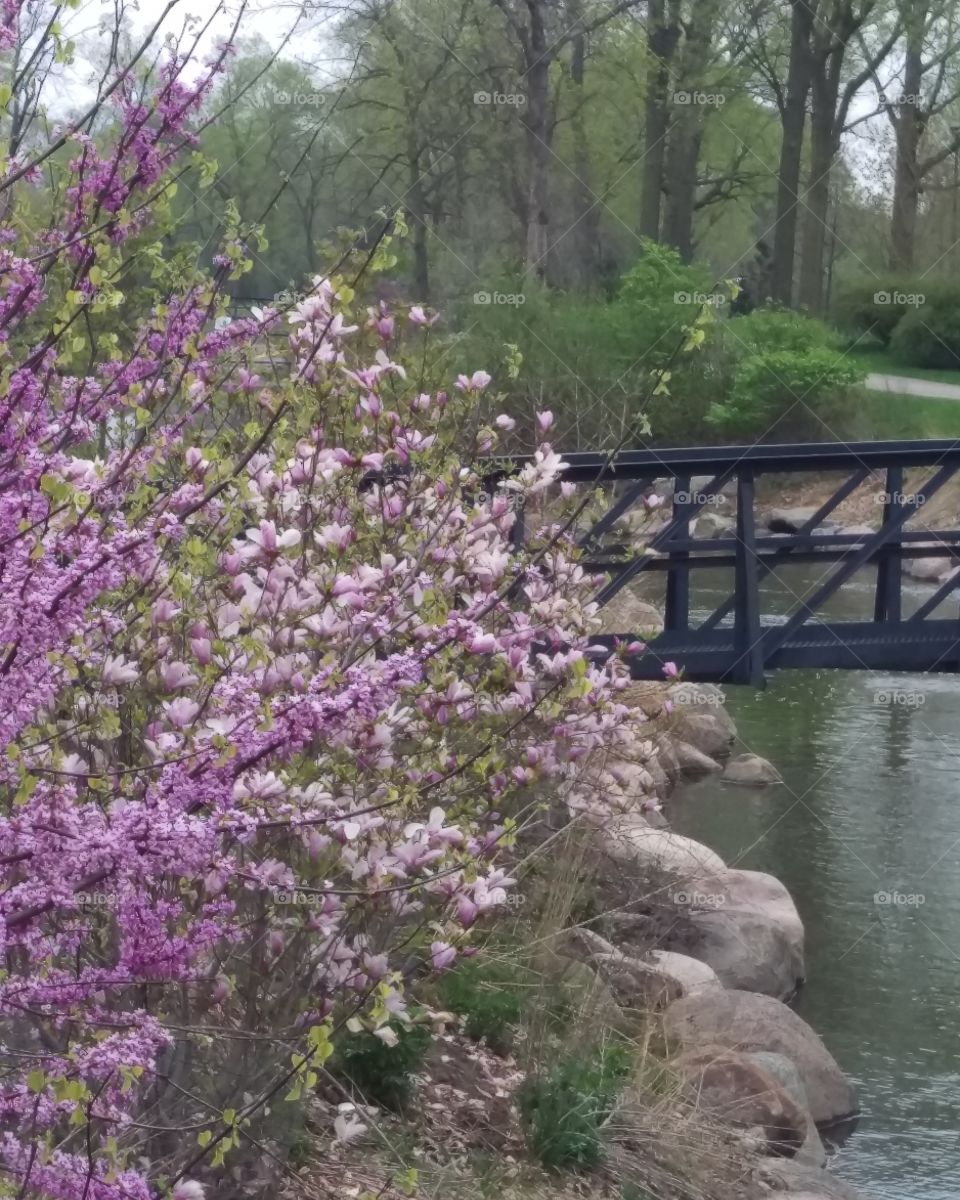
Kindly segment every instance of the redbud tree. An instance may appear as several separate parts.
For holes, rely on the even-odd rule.
[[[503,863],[525,818],[548,793],[589,808],[605,800],[597,753],[630,744],[635,719],[619,698],[625,668],[587,654],[596,621],[592,590],[564,529],[562,495],[520,548],[513,543],[517,511],[553,491],[563,464],[547,443],[501,487],[487,487],[485,465],[510,417],[488,421],[490,378],[473,363],[460,375],[430,351],[442,327],[421,307],[366,306],[360,298],[365,275],[384,266],[388,244],[346,252],[295,301],[218,328],[225,286],[242,274],[258,235],[225,210],[222,244],[207,275],[160,250],[175,181],[200,189],[214,168],[196,156],[196,131],[215,114],[215,83],[230,46],[200,56],[201,32],[191,29],[159,49],[148,38],[106,69],[91,108],[69,122],[27,121],[0,169],[0,874],[2,1125],[0,1129],[0,1195],[83,1200],[191,1199],[260,1149],[273,1112],[291,1113],[314,1086],[344,1030],[364,1028],[387,1044],[419,1017],[417,978],[453,965],[514,882]],[[2,0],[0,43],[8,72],[7,114],[38,114],[51,31],[33,4]],[[127,280],[149,278],[151,303],[133,303]]]

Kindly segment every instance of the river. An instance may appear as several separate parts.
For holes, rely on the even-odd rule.
[[[960,681],[950,676],[881,675],[873,672],[799,671],[775,674],[764,692],[728,687],[726,704],[738,727],[743,747],[773,761],[785,784],[767,789],[736,788],[711,779],[677,789],[669,813],[675,828],[712,846],[733,866],[770,872],[789,887],[805,924],[808,981],[796,1004],[799,1012],[816,1029],[860,1091],[863,1115],[858,1131],[837,1156],[835,1171],[875,1200],[958,1200],[960,1185]],[[795,566],[767,585],[771,606],[781,611],[816,584],[820,570]],[[829,607],[833,615],[867,615],[871,601],[870,579],[848,585]],[[695,593],[694,604],[705,612],[726,595],[716,575]],[[907,613],[929,593],[929,587],[905,585]]]

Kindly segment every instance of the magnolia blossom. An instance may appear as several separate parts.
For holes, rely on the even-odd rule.
[[[301,534],[297,529],[288,529],[279,535],[273,521],[262,520],[258,529],[247,529],[246,534],[247,539],[251,542],[264,554],[277,554],[280,550],[300,544]]]
[[[115,686],[136,682],[140,676],[139,668],[135,664],[128,662],[122,655],[114,656],[108,655],[104,658],[102,677],[105,684]]]
[[[410,308],[408,315],[409,321],[415,325],[429,327],[436,323],[439,318],[439,313],[427,314],[422,306],[416,305]]]
[[[346,1144],[363,1134],[367,1127],[356,1115],[355,1105],[351,1104],[343,1104],[339,1106],[340,1110],[334,1121],[334,1129],[335,1133],[334,1144]]]
[[[479,392],[485,389],[489,385],[492,380],[492,376],[483,370],[477,370],[470,376],[462,374],[457,377],[456,385],[457,389],[466,392]]]
[[[446,970],[455,960],[457,955],[456,949],[447,942],[436,940],[431,943],[431,958],[434,969],[438,971]]]
[[[204,1200],[205,1194],[205,1189],[200,1183],[194,1180],[182,1180],[174,1188],[172,1195],[172,1200]]]

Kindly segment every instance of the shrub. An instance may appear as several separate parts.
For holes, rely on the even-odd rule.
[[[521,1117],[530,1148],[547,1167],[593,1166],[599,1161],[602,1153],[602,1127],[614,1108],[622,1085],[632,1068],[632,1056],[627,1047],[620,1042],[605,1042],[590,1056],[574,1053],[565,1054],[544,1073],[528,1078],[521,1087],[518,1098]]]
[[[892,338],[891,347],[895,357],[906,364],[914,366],[939,369],[960,369],[960,296],[953,297],[947,292],[934,291],[923,304],[912,308],[897,325]]]
[[[496,448],[496,431],[475,421],[490,376],[434,371],[430,313],[364,307],[354,295],[376,253],[347,247],[332,278],[314,277],[301,299],[213,329],[227,282],[242,275],[260,239],[229,209],[212,276],[158,277],[155,304],[142,305],[128,344],[90,332],[102,310],[122,304],[123,246],[136,234],[150,263],[165,257],[151,202],[195,161],[181,156],[228,48],[220,46],[199,78],[177,46],[133,60],[101,97],[113,109],[48,135],[38,121],[21,164],[4,174],[2,344],[4,569],[0,586],[0,760],[7,803],[0,815],[4,1131],[0,1152],[6,1194],[104,1200],[148,1200],[170,1178],[231,1163],[277,1133],[299,1132],[296,1103],[335,1052],[359,1085],[400,1096],[425,1033],[404,1033],[417,1001],[405,963],[450,967],[508,880],[495,858],[517,832],[497,815],[529,803],[530,789],[562,780],[601,804],[591,751],[636,731],[619,699],[624,663],[587,668],[593,588],[567,538],[534,531],[512,576],[514,504],[481,492],[477,458]],[[12,183],[41,186],[52,174],[49,201],[63,209],[37,225],[18,217]],[[561,458],[546,444],[516,482],[522,498],[554,485]],[[265,338],[283,327],[290,349],[270,383],[257,374]],[[530,647],[550,645],[550,688]],[[366,1040],[338,1048],[345,1025]],[[17,31],[0,22],[0,51]]]
[[[469,959],[441,977],[439,991],[443,1006],[466,1018],[465,1031],[471,1038],[484,1039],[494,1052],[504,1054],[510,1051],[514,1040],[516,1027],[521,1021],[526,1004],[536,986],[536,979],[514,957],[512,961]]]
[[[923,286],[902,278],[890,276],[881,278],[873,277],[850,281],[840,287],[834,309],[835,319],[842,329],[865,338],[874,338],[887,346],[901,318],[911,309],[906,297],[924,290]]]
[[[350,1082],[367,1100],[393,1110],[401,1109],[412,1093],[415,1074],[423,1067],[431,1041],[430,1031],[426,1027],[415,1025],[408,1029],[399,1026],[395,1031],[397,1043],[389,1045],[369,1031],[364,1030],[347,1035],[338,1045],[331,1067],[332,1072]]]
[[[776,433],[777,437],[799,436],[810,428],[811,421],[818,426],[817,415],[831,405],[821,427],[813,432],[820,437],[835,424],[837,405],[844,391],[856,384],[864,376],[861,368],[828,349],[777,350],[746,354],[736,368],[734,383],[728,398],[712,404],[707,419],[728,436],[764,437]]]
[[[822,321],[793,311],[770,308],[761,308],[724,324],[723,331],[729,343],[732,339],[734,353],[747,349],[759,352],[789,351],[798,352],[828,348],[840,349],[840,340],[834,331]]]

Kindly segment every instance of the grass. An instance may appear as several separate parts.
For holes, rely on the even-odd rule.
[[[960,438],[960,403],[948,400],[934,399],[891,393],[865,391],[863,401],[857,412],[855,437],[866,439],[887,440],[937,438]]]

